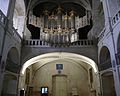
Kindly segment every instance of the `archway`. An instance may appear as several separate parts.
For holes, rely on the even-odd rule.
[[[59,96],[59,94],[70,95],[74,95],[78,96],[82,95],[84,96],[92,94],[96,94],[100,93],[100,92],[99,88],[97,88],[99,85],[99,79],[97,67],[94,61],[84,56],[72,53],[60,52],[52,52],[54,53],[49,53],[38,56],[33,58],[29,60],[24,64],[22,69],[21,71],[21,75],[19,85],[19,89],[24,89],[28,94],[25,95],[29,95],[32,93],[37,96],[48,96],[45,94],[41,95],[44,93],[44,88],[46,90],[48,89],[49,90],[48,95],[54,94],[53,95],[57,92],[58,93],[57,96]],[[58,82],[60,82],[61,87],[57,88]],[[60,70],[57,69],[57,64],[60,65]],[[62,88],[65,87],[65,90]],[[41,87],[43,90],[43,92],[42,92]],[[64,91],[60,91],[60,90],[62,90]],[[90,85],[89,87],[87,86]],[[67,89],[67,94],[66,92]],[[28,79],[29,77],[29,81]],[[24,82],[25,80],[25,84]],[[66,84],[63,84],[64,83]],[[46,91],[45,92],[47,93]]]
[[[100,62],[98,66],[99,66],[99,71],[102,71],[107,69],[112,68],[111,62],[110,53],[108,48],[104,46],[104,48],[103,46],[100,52],[100,57],[99,55],[100,59],[99,62],[100,60]]]
[[[19,54],[16,48],[13,47],[13,49],[12,47],[8,53],[5,67],[4,72],[3,83],[2,88],[2,92],[1,96],[13,95],[13,96],[17,95],[18,80],[18,76],[20,68],[19,61]]]
[[[19,54],[16,48],[12,47],[14,48],[11,48],[7,56],[6,64],[5,69],[5,71],[7,71],[15,73],[19,73],[20,68],[19,70],[20,67],[19,62]]]
[[[102,83],[102,96],[117,96],[115,91],[115,87],[113,77],[113,72],[111,71],[107,71],[109,72],[106,72],[101,75]]]
[[[100,74],[101,78],[101,82],[102,86],[101,85],[102,89],[102,96],[116,96],[116,94],[114,84],[114,79],[113,75],[112,68],[111,60],[110,53],[109,49],[105,46],[103,46],[100,52],[100,60],[98,61],[100,61],[99,65],[99,69],[101,76]]]
[[[3,86],[1,96],[16,96],[17,94],[17,77],[14,75],[7,73],[9,74],[5,74],[4,77],[3,83],[2,88]]]

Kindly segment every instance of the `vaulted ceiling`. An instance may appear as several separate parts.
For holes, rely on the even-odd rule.
[[[55,6],[61,5],[67,9],[75,7],[75,8],[80,9],[80,11],[85,8],[87,10],[91,10],[91,1],[93,0],[23,0],[25,1],[26,9],[29,10],[36,8],[43,8],[43,6],[46,7],[48,7],[52,9],[52,7],[57,7]]]

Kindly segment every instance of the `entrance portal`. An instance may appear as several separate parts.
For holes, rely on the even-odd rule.
[[[59,75],[53,75],[52,77],[52,81],[53,89],[52,87],[53,92],[53,96],[67,96],[67,75],[57,74]]]
[[[116,94],[114,85],[114,81],[112,72],[106,72],[108,73],[104,73],[102,76],[102,80],[103,92],[103,96],[116,96]]]

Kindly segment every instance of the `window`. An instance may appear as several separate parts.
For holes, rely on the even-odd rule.
[[[48,94],[48,87],[41,87],[41,93],[44,94]]]

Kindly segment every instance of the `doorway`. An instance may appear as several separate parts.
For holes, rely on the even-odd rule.
[[[53,89],[52,87],[53,95],[54,96],[67,96],[67,75],[57,74],[59,75],[53,75],[52,77],[52,81]]]
[[[103,74],[102,75],[102,90],[103,96],[116,96],[116,94],[114,84],[115,86],[114,82],[113,73],[111,72],[107,72]]]

